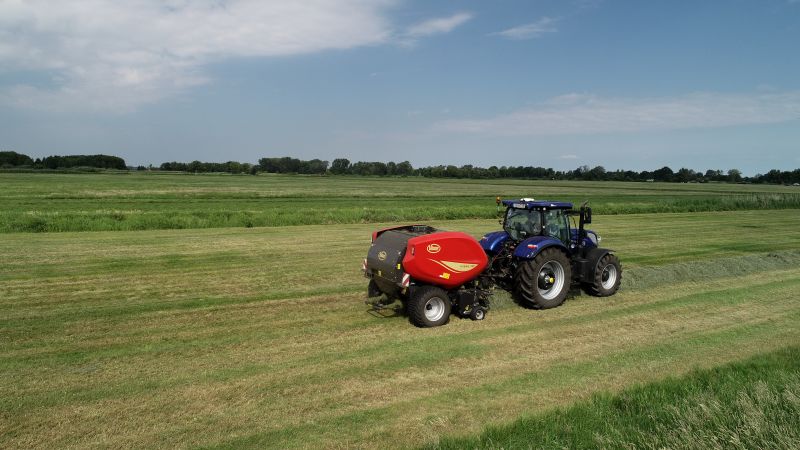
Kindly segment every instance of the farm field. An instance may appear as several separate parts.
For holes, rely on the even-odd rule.
[[[742,360],[800,344],[800,209],[792,209],[602,215],[603,208],[645,197],[644,206],[697,197],[748,195],[787,195],[791,188],[773,187],[574,183],[564,186],[518,181],[499,184],[508,196],[537,192],[566,200],[597,199],[593,227],[624,264],[623,288],[616,296],[602,299],[576,294],[561,307],[541,312],[520,308],[499,290],[486,320],[479,322],[454,318],[446,327],[415,329],[403,315],[370,313],[363,302],[366,283],[359,270],[373,231],[384,223],[37,233],[0,233],[0,448],[169,447],[246,448],[393,447],[478,445],[487,446],[484,438],[487,428],[508,426],[512,437],[516,421],[584,401],[597,392],[626,392],[632,386]],[[164,196],[156,214],[180,213],[181,195],[167,185],[192,176],[125,178],[113,193],[107,178],[54,176],[65,185],[27,175],[6,184],[3,195],[19,205],[2,211],[7,219],[27,208],[55,211],[81,210],[127,199],[141,206],[149,196]],[[270,204],[268,188],[259,184],[251,201],[225,197],[248,183],[270,183],[270,177],[197,177],[208,186],[210,209],[261,201],[265,210],[305,198],[308,211],[324,212],[348,205],[370,205],[376,191],[389,208],[392,189],[377,179],[328,179],[332,201],[324,203],[323,178],[301,183],[301,177],[279,177],[287,195]],[[410,184],[396,201],[406,203],[417,188],[422,204],[446,193],[450,208],[457,209],[460,199],[493,215],[496,186],[463,181],[431,182],[435,194],[418,180],[387,180],[388,185]],[[495,219],[430,220],[431,225],[478,235],[499,228]],[[201,211],[205,200],[193,197],[192,206],[185,211]],[[79,189],[95,188],[95,199]],[[459,198],[464,185],[471,194]]]
[[[800,208],[800,188],[788,186],[705,184],[587,182],[507,180],[449,180],[445,179],[289,176],[270,175],[248,176],[137,173],[125,174],[22,174],[0,173],[0,232],[95,231],[275,226],[491,218],[495,215],[494,196],[550,198],[579,202],[589,200],[599,213],[607,214]]]

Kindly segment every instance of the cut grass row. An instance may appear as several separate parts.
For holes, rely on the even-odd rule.
[[[45,232],[253,227],[322,224],[368,223],[395,221],[451,220],[471,218],[490,218],[496,216],[493,197],[516,198],[523,196],[567,200],[579,203],[589,199],[598,213],[613,214],[683,212],[800,208],[800,192],[794,187],[771,186],[720,185],[502,180],[440,180],[409,178],[370,178],[348,177],[176,175],[40,174],[0,174],[1,191],[0,232]]]
[[[608,448],[651,449],[664,448],[703,449],[716,448],[744,449],[767,448],[800,449],[800,347],[790,347],[717,368],[695,371],[683,377],[669,379],[626,389],[618,394],[598,394],[573,406],[518,420],[508,425],[493,427],[474,438],[449,438],[427,448],[448,449]]]
[[[437,442],[442,435],[479,434],[487,424],[503,424],[587,397],[598,390],[618,391],[632,384],[660,379],[665,374],[681,375],[696,366],[709,367],[800,342],[800,268],[799,210],[596,217],[594,227],[619,254],[625,267],[625,284],[618,296],[602,300],[578,295],[556,310],[535,312],[509,304],[491,311],[485,322],[454,319],[444,328],[421,330],[410,326],[404,317],[375,317],[362,304],[365,283],[358,270],[374,225],[357,225],[163,231],[0,235],[0,447],[146,447],[203,446],[237,448],[364,447],[411,446]],[[495,221],[453,221],[436,225],[479,235],[498,227]]]

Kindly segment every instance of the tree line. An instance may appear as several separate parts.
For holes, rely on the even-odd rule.
[[[685,168],[674,171],[667,166],[651,171],[607,170],[602,166],[591,167],[584,165],[572,170],[564,171],[535,166],[491,166],[487,168],[470,165],[442,165],[414,168],[409,161],[395,162],[372,162],[364,161],[352,162],[345,158],[337,158],[330,162],[318,159],[303,160],[286,156],[282,157],[263,157],[255,164],[230,161],[221,163],[196,161],[188,162],[164,162],[158,168],[138,166],[136,170],[154,170],[205,173],[257,174],[262,173],[323,175],[406,176],[441,178],[499,179],[504,178],[603,181],[713,182],[789,184],[800,183],[800,169],[789,171],[773,170],[750,177],[743,176],[738,169],[722,170],[710,169],[703,172]],[[125,170],[125,162],[122,158],[106,155],[84,155],[50,156],[35,160],[26,155],[4,150],[0,155],[0,168],[10,168],[54,169],[84,167]]]
[[[115,156],[99,154],[95,155],[72,155],[58,156],[56,155],[33,159],[26,155],[11,151],[2,151],[0,154],[0,168],[7,168],[58,169],[80,168],[79,167],[108,169],[127,170],[127,166],[123,158]]]

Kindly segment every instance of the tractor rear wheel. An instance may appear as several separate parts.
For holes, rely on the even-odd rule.
[[[418,327],[433,327],[443,325],[448,322],[451,311],[451,303],[446,291],[440,288],[431,286],[425,286],[416,290],[407,303],[407,311],[411,322]]]
[[[617,292],[621,284],[622,270],[619,260],[615,255],[609,253],[602,257],[599,261],[595,269],[593,282],[586,286],[585,291],[590,295],[601,297],[610,296]]]
[[[571,267],[569,259],[562,251],[556,248],[543,249],[534,259],[520,263],[515,277],[514,292],[519,301],[524,305],[536,309],[546,309],[560,306],[565,300],[571,286]]]

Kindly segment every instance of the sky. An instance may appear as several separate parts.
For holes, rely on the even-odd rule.
[[[0,148],[39,157],[55,154],[114,154],[133,166],[192,160],[256,162],[261,157],[288,156],[304,159],[367,161],[409,161],[415,166],[446,164],[546,166],[561,170],[600,165],[608,169],[651,170],[664,166],[699,170],[739,168],[746,175],[800,167],[800,0],[668,0],[634,1],[594,0],[528,1],[320,0],[286,1],[251,0],[0,0]]]

